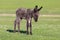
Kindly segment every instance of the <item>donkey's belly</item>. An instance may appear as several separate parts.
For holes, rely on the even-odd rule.
[[[22,19],[26,19],[26,14],[24,14],[19,17]]]

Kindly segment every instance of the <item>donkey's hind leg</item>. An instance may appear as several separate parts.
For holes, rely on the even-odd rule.
[[[16,32],[16,25],[18,25],[18,32],[20,32],[20,19],[21,18],[17,17],[14,23],[14,32]]]
[[[32,36],[32,25],[30,21],[30,33]]]
[[[20,32],[20,18],[18,17],[17,16],[16,21],[18,28],[18,32]]]
[[[27,27],[27,34],[29,34],[29,29],[28,31],[29,26],[28,19],[27,21],[27,25],[26,23]]]
[[[18,32],[20,32],[20,20],[19,18],[17,25],[18,23]]]

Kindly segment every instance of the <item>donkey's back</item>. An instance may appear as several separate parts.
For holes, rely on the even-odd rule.
[[[19,16],[21,18],[26,18],[27,15],[31,15],[29,13],[33,12],[32,11],[32,9],[20,8],[16,11],[16,16]]]
[[[19,14],[19,16],[23,15],[27,13],[27,9],[25,8],[19,8],[16,12],[17,17]]]

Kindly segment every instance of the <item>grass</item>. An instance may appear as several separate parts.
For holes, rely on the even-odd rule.
[[[26,35],[26,33],[19,33],[17,32],[15,33],[7,31],[8,30],[13,30],[14,26],[13,28],[13,24],[15,17],[6,16],[4,17],[5,16],[0,16],[0,40],[60,40],[60,17],[41,17],[43,16],[40,17],[38,22],[36,24],[33,19],[33,22],[32,20],[33,28],[32,26],[33,31],[32,29],[33,32],[33,35]],[[22,20],[21,23],[21,31],[26,31],[26,26],[25,23],[26,25],[26,20]]]
[[[60,17],[41,17],[43,16],[40,17],[38,22],[36,24],[33,19],[32,22],[33,26],[32,24],[33,28],[32,26],[33,35],[26,35],[26,33],[19,33],[17,32],[15,33],[7,31],[8,30],[12,30],[13,32],[14,25],[13,25],[15,17],[9,16],[0,16],[0,40],[60,40]],[[34,8],[35,4],[36,5],[40,6],[38,7],[43,6],[43,9],[39,12],[42,14],[51,14],[56,15],[54,14],[60,15],[60,0],[0,0],[0,14],[15,14],[16,9],[21,7],[30,8]],[[25,23],[26,25],[26,20],[22,20],[21,23],[21,31],[24,32],[26,31],[26,27]]]
[[[30,8],[34,8],[35,4],[36,5],[40,6],[38,7],[43,6],[43,9],[41,10],[41,14],[60,14],[60,0],[0,0],[0,14],[3,13],[9,13],[11,14],[15,13],[16,9],[20,8],[21,7]]]

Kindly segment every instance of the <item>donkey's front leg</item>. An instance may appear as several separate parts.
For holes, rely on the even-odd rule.
[[[32,36],[32,21],[31,23],[32,19],[30,17],[28,21],[30,29],[30,33]]]
[[[30,33],[32,36],[32,24],[30,20]]]
[[[30,33],[32,36],[32,28],[31,19],[30,17],[27,21],[27,35],[29,32],[28,31],[28,27],[30,27]]]
[[[27,25],[26,23],[27,27],[27,34],[29,34],[28,30],[29,24],[27,19]]]

